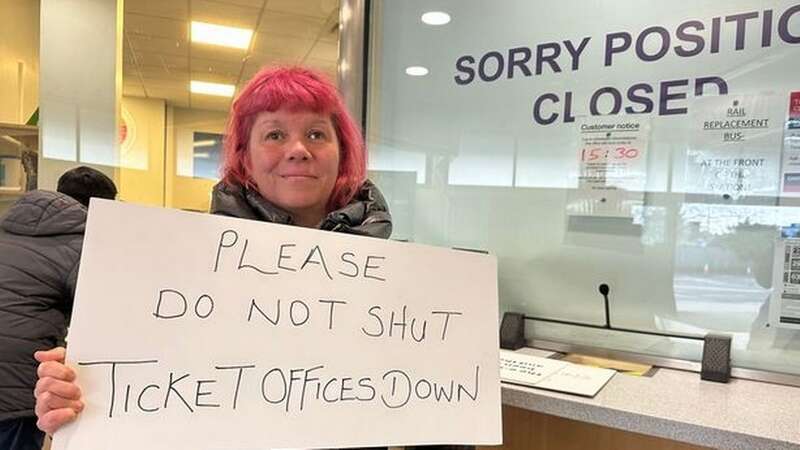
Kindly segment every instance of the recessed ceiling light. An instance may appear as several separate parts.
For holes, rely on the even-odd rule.
[[[203,43],[245,49],[249,48],[250,42],[253,32],[252,30],[218,25],[195,21],[191,21],[191,42]]]
[[[427,75],[430,71],[426,68],[421,66],[412,66],[406,68],[405,71],[406,74],[412,76],[423,76]]]
[[[193,93],[229,97],[233,96],[235,89],[235,85],[197,81],[193,79],[190,83],[190,91]]]
[[[422,22],[431,25],[444,25],[450,22],[451,18],[450,15],[444,12],[437,11],[425,12],[421,17]]]

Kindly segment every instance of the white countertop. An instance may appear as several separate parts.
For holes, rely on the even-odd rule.
[[[502,402],[507,405],[581,421],[713,448],[750,450],[773,449],[800,449],[800,388],[745,380],[732,379],[728,384],[703,381],[697,373],[660,368],[653,377],[636,377],[617,373],[593,399],[502,383]]]

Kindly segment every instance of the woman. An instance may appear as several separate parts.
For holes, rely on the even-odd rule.
[[[223,179],[213,189],[211,212],[228,216],[384,238],[388,238],[391,232],[391,219],[384,199],[375,186],[366,179],[366,156],[362,137],[333,85],[320,75],[310,70],[295,68],[262,69],[246,86],[233,104],[224,147]],[[81,392],[75,380],[75,372],[64,364],[65,349],[60,348],[37,352],[35,356],[40,363],[35,394],[39,428],[51,434],[65,424],[75,419],[83,407]]]

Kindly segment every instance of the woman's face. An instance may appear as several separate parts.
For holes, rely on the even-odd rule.
[[[312,218],[320,221],[327,213],[326,206],[338,175],[339,157],[338,139],[330,116],[307,111],[292,111],[280,109],[274,112],[261,112],[256,117],[249,138],[248,148],[251,176],[263,197],[293,215],[296,221]]]

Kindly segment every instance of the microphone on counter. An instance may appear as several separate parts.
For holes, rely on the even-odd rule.
[[[609,285],[603,283],[598,286],[599,293],[603,296],[604,300],[605,308],[605,328],[611,328],[610,318],[609,303],[608,295],[610,291]]]

